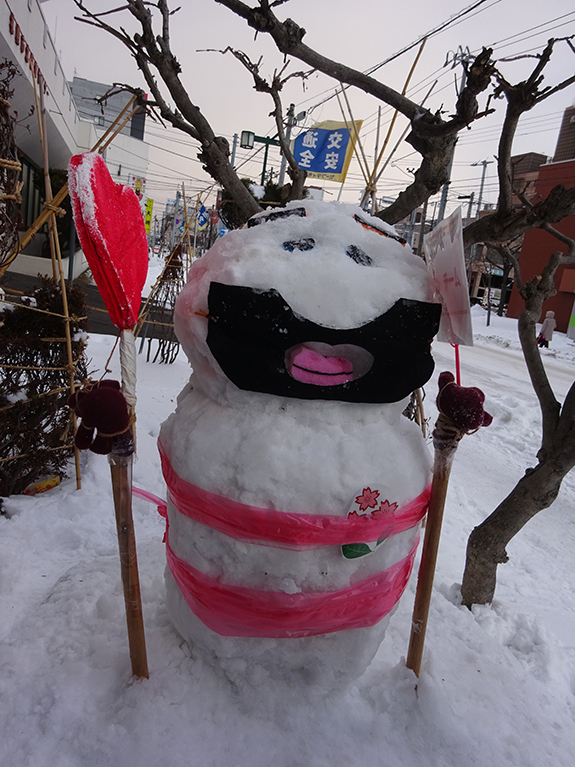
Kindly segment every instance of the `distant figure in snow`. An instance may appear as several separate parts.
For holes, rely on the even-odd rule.
[[[538,338],[538,343],[539,347],[544,347],[548,348],[553,336],[553,332],[556,327],[556,322],[554,318],[555,314],[553,311],[548,311],[540,331]]]

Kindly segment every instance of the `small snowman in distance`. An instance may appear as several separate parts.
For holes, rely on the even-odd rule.
[[[364,672],[380,645],[392,613],[409,579],[429,492],[431,457],[418,427],[402,415],[408,396],[431,377],[434,366],[429,347],[439,325],[440,305],[432,302],[427,269],[390,227],[355,207],[305,200],[253,217],[245,228],[228,233],[204,256],[195,262],[175,308],[175,329],[194,371],[179,397],[177,409],[162,426],[159,445],[168,491],[167,606],[180,635],[236,681],[263,667],[270,677],[303,679],[327,691],[347,686]]]

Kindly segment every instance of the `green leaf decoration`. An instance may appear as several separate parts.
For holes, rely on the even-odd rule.
[[[356,543],[352,544],[346,544],[342,545],[342,552],[343,556],[347,559],[353,559],[361,557],[371,553],[372,551],[368,545],[364,543]]]

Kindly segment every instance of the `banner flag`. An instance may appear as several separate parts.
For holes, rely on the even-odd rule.
[[[144,219],[145,227],[147,234],[150,234],[151,229],[152,215],[154,201],[151,197],[146,200],[146,206],[145,210]]]
[[[204,205],[201,206],[197,214],[197,220],[198,230],[202,230],[206,227],[209,222],[209,215]]]
[[[346,177],[356,141],[356,137],[362,126],[363,120],[356,120],[355,125],[355,131],[349,122],[349,129],[344,122],[326,121],[317,124],[301,134],[291,142],[292,152],[300,168],[305,169],[309,178],[315,178],[339,182],[343,182]]]
[[[436,298],[440,300],[443,306],[439,331],[437,339],[454,344],[473,346],[473,338],[468,285],[464,255],[461,206],[453,214],[439,223],[430,233],[425,236],[423,241],[425,258],[436,293]]]

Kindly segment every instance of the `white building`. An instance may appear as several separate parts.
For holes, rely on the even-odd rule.
[[[6,59],[16,65],[22,75],[11,82],[16,91],[10,102],[20,118],[15,133],[16,144],[22,166],[22,226],[24,231],[32,224],[42,208],[41,191],[34,183],[34,173],[43,173],[43,160],[37,116],[35,112],[36,99],[43,99],[46,112],[46,127],[49,163],[50,168],[66,169],[71,156],[91,149],[130,97],[127,93],[116,96],[103,110],[91,99],[104,93],[109,86],[75,77],[72,83],[67,82],[43,14],[39,0],[0,0],[0,59]],[[136,115],[103,155],[114,179],[126,184],[132,175],[146,179],[148,163],[148,145],[143,141],[144,129],[143,115]],[[40,231],[11,265],[10,270],[24,274],[52,274],[51,264],[45,244],[47,238]],[[86,263],[78,258],[73,263],[74,277],[86,268]],[[65,273],[69,273],[68,254],[63,252]]]

